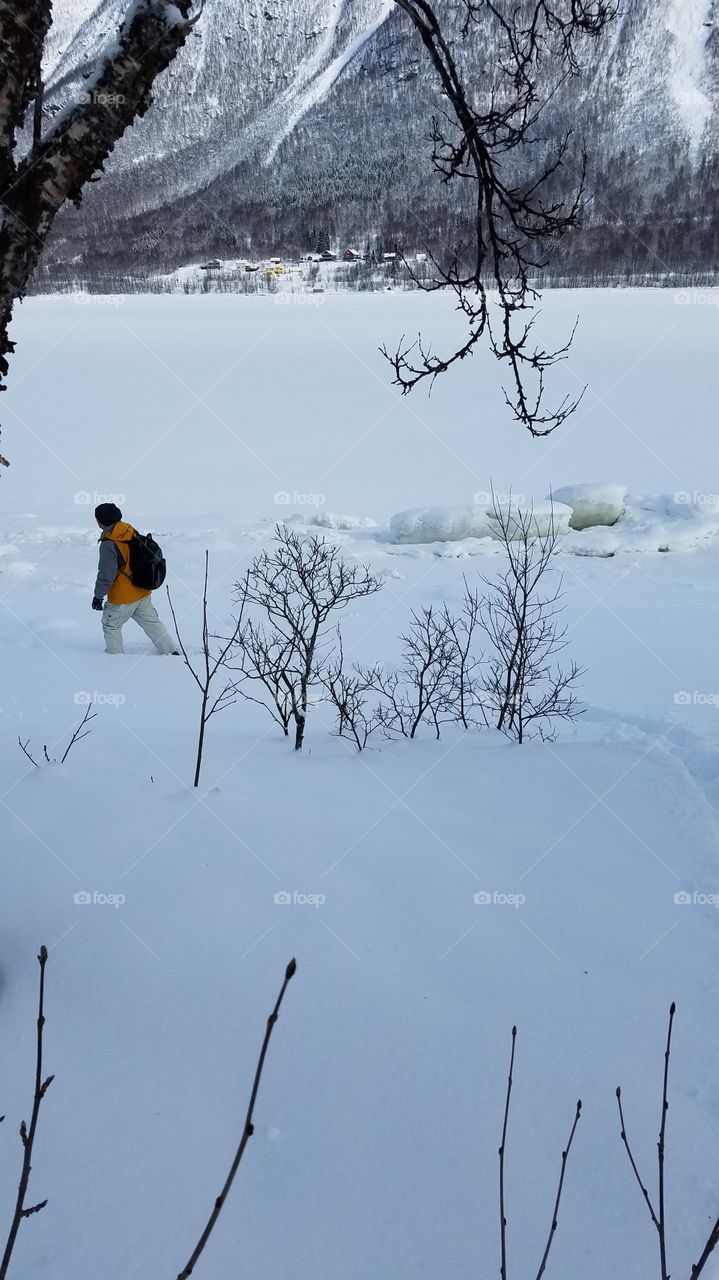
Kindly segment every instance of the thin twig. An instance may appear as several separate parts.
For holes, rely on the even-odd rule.
[[[18,743],[21,749],[29,761],[37,768],[39,767],[38,762],[33,758],[28,749],[29,743],[29,737],[24,744],[18,735]]]
[[[42,945],[38,957],[40,973],[37,1030],[35,1084],[33,1104],[30,1126],[26,1126],[25,1121],[21,1122],[20,1135],[24,1150],[21,1174],[13,1217],[0,1267],[0,1280],[5,1280],[21,1221],[45,1208],[47,1199],[27,1207],[25,1201],[30,1175],[33,1149],[41,1102],[54,1077],[52,1075],[43,1080],[43,1049],[45,968],[48,956],[47,948]]]
[[[550,1230],[547,1242],[537,1275],[535,1280],[540,1280],[544,1273],[558,1223],[558,1216],[568,1158],[580,1117],[581,1111],[581,1100],[578,1100],[574,1119],[566,1149],[562,1152],[561,1169]]]
[[[90,705],[88,702],[82,721],[74,731],[66,749],[59,762],[63,764],[75,743],[81,740],[91,732],[88,728],[85,732],[81,732],[89,722],[96,717],[97,712],[91,712]]]
[[[668,1100],[668,1080],[672,1030],[676,1007],[673,1001],[670,1007],[668,1030],[664,1061],[661,1125],[658,1146],[659,1202],[659,1236],[660,1250],[661,1280],[670,1280],[667,1270],[666,1247],[665,1190],[665,1147],[666,1119],[669,1105]]]
[[[621,1098],[621,1088],[617,1086],[616,1093],[620,1117],[621,1131],[621,1138],[626,1150],[631,1166],[648,1208],[654,1226],[659,1232],[659,1221],[655,1212],[648,1192],[641,1178],[627,1137],[622,1105]]]
[[[179,1274],[176,1280],[186,1280],[190,1277],[215,1225],[232,1185],[247,1144],[254,1131],[253,1124],[253,1115],[266,1055],[273,1029],[278,1019],[281,1005],[289,982],[296,972],[296,961],[292,959],[286,969],[283,983],[272,1012],[269,1016],[255,1074],[241,1139],[229,1172],[222,1189],[214,1204],[212,1211],[205,1227],[184,1269]]]
[[[507,1280],[506,1228],[505,1203],[505,1151],[513,1077],[517,1030],[516,1025],[512,1029],[512,1043],[504,1112],[501,1142],[499,1150],[499,1175],[500,1241],[501,1257],[500,1272],[501,1280]]]

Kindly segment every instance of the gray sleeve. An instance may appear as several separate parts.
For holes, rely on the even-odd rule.
[[[110,539],[103,539],[99,545],[99,560],[98,573],[94,590],[95,598],[103,599],[111,587],[119,571],[120,566],[117,547]]]

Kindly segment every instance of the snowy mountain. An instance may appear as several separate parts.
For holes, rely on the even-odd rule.
[[[158,227],[165,261],[188,252],[222,251],[228,247],[305,247],[313,228],[326,225],[331,236],[357,238],[367,233],[434,243],[448,235],[451,223],[444,192],[432,181],[426,138],[439,95],[413,30],[389,0],[296,0],[291,5],[255,4],[253,0],[215,0],[205,11],[188,47],[158,85],[153,109],[117,147],[108,176],[87,201],[102,253],[117,256],[127,239],[129,216],[137,230]],[[697,223],[697,206],[713,197],[717,184],[717,0],[629,0],[604,38],[586,47],[585,70],[553,102],[551,128],[573,127],[590,140],[592,195],[588,223],[611,228],[628,221],[635,227],[635,261],[657,271],[674,267],[677,253],[684,267],[701,267],[714,257],[714,231]],[[61,104],[76,94],[103,44],[110,39],[123,7],[112,1],[64,0],[58,5],[47,73],[52,104]],[[491,31],[477,31],[469,44],[460,41],[460,5],[447,1],[444,21],[479,88],[491,82],[496,48]],[[612,234],[602,237],[602,255],[612,259]],[[71,242],[75,223],[71,214],[62,225]],[[597,246],[589,235],[586,254],[594,262]]]

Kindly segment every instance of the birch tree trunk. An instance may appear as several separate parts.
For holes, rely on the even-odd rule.
[[[0,4],[0,390],[4,390],[14,344],[8,335],[14,304],[24,297],[57,213],[68,200],[79,206],[84,186],[100,171],[121,135],[152,105],[151,89],[157,76],[168,67],[184,43],[199,13],[191,17],[192,0],[133,0],[116,37],[98,60],[94,74],[86,81],[77,101],[54,118],[44,135],[36,130],[31,148],[18,160],[15,151],[30,103],[35,103],[35,121],[39,118],[38,102],[42,92],[41,65],[44,45],[51,23],[51,0],[12,0],[12,4]]]

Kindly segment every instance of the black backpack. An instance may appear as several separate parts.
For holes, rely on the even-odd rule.
[[[160,547],[150,534],[143,535],[135,531],[128,543],[128,575],[132,585],[139,589],[151,591],[160,587],[165,580],[167,568],[165,559]]]

